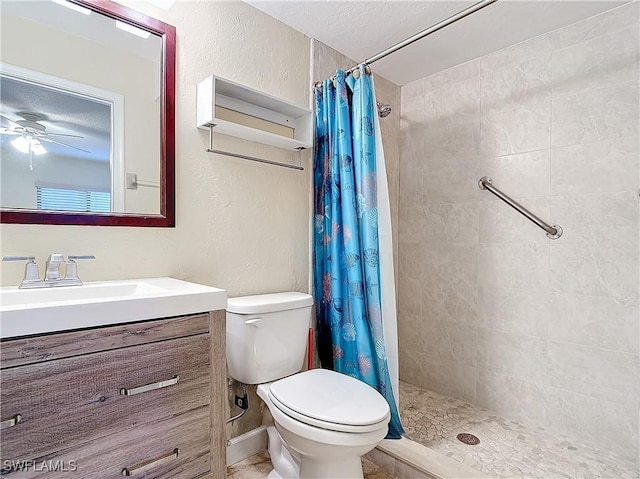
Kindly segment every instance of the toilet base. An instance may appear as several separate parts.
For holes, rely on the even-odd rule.
[[[362,479],[364,476],[360,457],[346,459],[333,461],[329,460],[316,461],[311,457],[306,457],[302,456],[300,467],[300,479]]]

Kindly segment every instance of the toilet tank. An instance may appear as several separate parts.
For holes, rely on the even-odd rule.
[[[229,373],[231,377],[245,384],[259,384],[273,381],[299,372],[304,364],[313,298],[307,294],[296,292],[288,292],[231,298],[227,302],[226,327],[226,351]]]

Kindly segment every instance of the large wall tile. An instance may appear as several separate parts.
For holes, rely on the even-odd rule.
[[[478,245],[438,242],[422,243],[420,254],[415,254],[415,258],[422,260],[422,276],[425,286],[440,283],[446,283],[457,286],[476,286],[477,266],[476,258],[478,253]]]
[[[402,313],[399,315],[398,326],[398,339],[404,350],[411,351],[426,351],[425,347],[427,338],[425,337],[423,325],[424,321],[421,315],[415,315],[406,313]]]
[[[627,246],[609,245],[604,249],[601,245],[581,244],[563,244],[558,241],[551,245],[550,256],[550,283],[553,291],[606,296],[623,299],[638,299],[638,245]]]
[[[433,280],[431,273],[427,273],[427,278],[423,286],[423,291],[422,295],[423,299],[422,308],[425,321],[442,321],[461,322],[473,325],[477,324],[478,310],[478,289],[473,283],[469,283],[462,281],[456,281],[450,282],[440,278]],[[475,264],[468,268],[470,274],[475,272]]]
[[[401,276],[411,280],[423,280],[424,263],[422,253],[424,249],[423,244],[419,243],[410,243],[401,241],[399,249],[399,272]]]
[[[401,94],[401,98],[402,105],[400,115],[400,122],[402,133],[412,128],[418,128],[422,129],[424,126],[424,115],[425,111],[424,104],[424,94],[420,94],[419,96],[408,96],[403,89]],[[413,82],[416,83],[421,84],[421,81]],[[410,145],[405,142],[406,147]]]
[[[638,432],[637,405],[629,407],[562,389],[548,388],[546,396],[547,406],[546,414],[547,422],[550,427],[575,435],[594,439],[602,444],[604,450],[612,449],[627,456],[631,461],[637,461],[638,447]]]
[[[452,83],[433,91],[426,92],[424,101],[425,141],[425,158],[446,158],[463,157],[476,154],[480,133],[480,78],[476,77],[468,80]]]
[[[602,296],[591,296],[554,292],[550,299],[549,323],[553,325],[548,330],[548,337],[552,339],[631,353],[637,353],[639,349],[640,325],[638,319],[640,315],[639,303],[635,300],[624,300]]]
[[[505,156],[482,158],[480,164],[481,176],[488,176],[492,178],[494,186],[514,198],[539,197],[550,195],[549,180],[551,164],[549,149],[542,150]],[[486,198],[494,198],[491,194],[487,192]]]
[[[638,79],[638,29],[637,25],[582,43],[552,53],[553,89],[555,93],[571,94],[612,84]]]
[[[478,246],[474,244],[466,244],[433,242],[423,244],[422,258],[423,264],[423,313],[426,320],[448,320],[475,324],[477,315],[477,286],[476,288]]]
[[[481,201],[479,214],[480,220],[480,243],[527,243],[548,244],[549,240],[543,230],[512,208],[501,201]],[[550,223],[549,207],[547,198],[536,198],[534,199],[516,199],[517,202],[540,218]]]
[[[430,356],[435,358],[472,366],[476,366],[477,344],[477,340],[478,332],[477,327],[461,323],[450,321],[426,321],[423,325],[423,330],[421,333],[425,339],[424,346]]]
[[[478,405],[505,415],[539,424],[544,424],[546,419],[545,396],[547,392],[547,387],[539,383],[524,380],[520,377],[492,372],[482,369],[478,369],[478,377],[476,389],[476,401]]]
[[[506,288],[481,288],[478,293],[478,325],[489,330],[497,330],[522,335],[546,338],[550,323],[555,314],[548,296],[545,292],[530,290]]]
[[[529,381],[543,381],[547,373],[547,341],[540,338],[533,337],[482,328],[478,328],[477,359],[478,368],[497,373],[514,376]]]
[[[627,353],[571,343],[555,341],[548,341],[548,370],[546,379],[550,385],[612,402],[630,406],[638,406],[638,398],[640,394],[640,370],[638,354]]]
[[[425,169],[424,154],[424,147],[422,130],[417,128],[413,128],[403,131],[403,145],[400,152],[399,197],[399,203],[400,207],[413,204],[420,204],[424,193],[423,173]]]
[[[401,274],[398,280],[399,289],[398,294],[398,299],[399,323],[405,323],[405,317],[413,318],[416,317],[422,317],[423,312],[422,307],[423,300],[422,296],[422,280],[413,278],[405,272],[406,267],[399,265]],[[404,248],[401,248],[401,255],[403,254]],[[401,256],[404,262],[404,257]]]
[[[423,103],[425,78],[422,78],[409,83],[402,86],[401,91],[401,102],[403,106],[403,111],[405,106],[410,109],[411,103],[416,99],[422,103]]]
[[[425,138],[425,159],[432,160],[445,160],[454,161],[458,158],[463,157],[476,156],[478,149],[478,143],[480,139],[480,115],[475,118],[463,117],[455,117],[435,119],[425,126],[424,134]]]
[[[525,108],[532,104],[549,104],[551,92],[550,84],[551,78],[551,56],[543,56],[534,58],[503,69],[484,73],[481,78],[482,85],[481,94],[481,107],[483,115],[489,115],[521,108]]]
[[[426,207],[417,207],[419,202],[417,198],[409,197],[404,196],[405,200],[399,210],[399,218],[398,222],[400,241],[407,242],[420,242],[425,240],[425,236],[427,220]]]
[[[639,186],[639,140],[637,134],[620,138],[555,148],[551,149],[551,193],[555,195],[562,194],[569,194],[636,190]]]
[[[423,179],[423,194],[425,203],[444,203],[467,202],[483,198],[483,192],[479,189],[477,181],[480,177],[480,161],[477,156],[465,158],[435,158],[428,160],[428,168],[424,170]]]
[[[630,26],[638,27],[638,19],[640,15],[638,2],[634,1],[622,6],[573,24],[545,35],[553,50],[563,49],[575,44],[585,42],[626,28]]]
[[[417,385],[444,395],[460,398],[471,402],[475,402],[476,394],[476,383],[477,369],[472,366],[439,358],[426,354],[424,363],[421,364],[423,369],[424,383]]]
[[[470,61],[431,75],[423,79],[423,84],[424,92],[427,93],[432,91],[454,83],[470,79],[479,76],[480,72],[480,59],[475,59]]]
[[[615,244],[636,247],[639,243],[639,214],[638,195],[635,191],[624,192],[552,197],[550,201],[552,219],[563,227],[563,235],[560,241],[564,244],[575,243],[583,243],[603,245]]]
[[[487,55],[481,57],[481,73],[485,73],[494,71],[520,63],[524,60],[548,55],[552,50],[553,45],[551,39],[547,36],[542,35]]]
[[[478,256],[478,283],[483,287],[506,287],[538,290],[542,291],[546,290],[549,279],[549,270],[548,266],[549,256],[549,247],[545,245],[531,244],[481,244]]]
[[[436,204],[427,204],[420,208],[413,207],[419,210],[423,213],[425,220],[424,238],[430,242],[445,242],[478,244],[478,238],[479,219],[478,214],[478,202],[470,202],[468,203]]]
[[[638,81],[631,81],[624,83],[593,89],[570,95],[559,94],[553,93],[552,130],[552,146],[557,147],[589,142],[600,141],[606,139],[619,139],[626,136],[638,136]]]
[[[480,77],[474,77],[464,80],[446,84],[436,90],[426,91],[424,99],[425,119],[430,129],[435,125],[463,117],[467,117],[471,119],[477,118],[480,112]]]
[[[399,372],[400,380],[408,382],[424,388],[428,388],[425,367],[425,357],[422,347],[411,350],[407,347],[399,347]]]
[[[640,321],[640,211],[638,193],[640,186],[640,122],[638,56],[639,2],[635,2],[414,82],[402,92],[400,203],[400,274],[408,292],[399,292],[401,377],[405,380],[440,393],[470,400],[505,415],[532,420],[573,435],[588,434],[611,446],[637,455],[640,394],[638,356]],[[496,186],[546,222],[563,226],[564,234],[557,242],[547,239],[545,232],[476,184],[481,176],[491,176]],[[585,470],[565,471],[573,477],[585,477]],[[468,348],[475,342],[475,354]]]
[[[545,149],[550,147],[550,123],[551,101],[530,102],[526,107],[495,113],[482,114],[481,123],[480,152],[483,157],[492,157]]]

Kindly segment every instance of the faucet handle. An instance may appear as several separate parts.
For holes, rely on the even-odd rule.
[[[20,285],[21,288],[26,284],[40,282],[39,271],[34,256],[6,256],[2,258],[2,261],[27,261],[25,268],[25,272],[24,277]]]
[[[95,259],[95,255],[68,255],[68,260],[66,263],[66,269],[65,280],[70,281],[68,280],[76,281],[79,285],[83,284],[79,278],[78,275],[76,260]]]
[[[3,262],[8,261],[25,261],[32,262],[35,260],[35,256],[4,256],[2,259]]]

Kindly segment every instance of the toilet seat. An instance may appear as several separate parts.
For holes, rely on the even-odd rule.
[[[375,431],[387,424],[390,418],[389,407],[385,399],[372,387],[354,378],[332,371],[321,369],[316,369],[296,374],[272,383],[269,388],[268,395],[274,406],[288,416],[306,424],[323,429],[342,432],[361,433]]]

